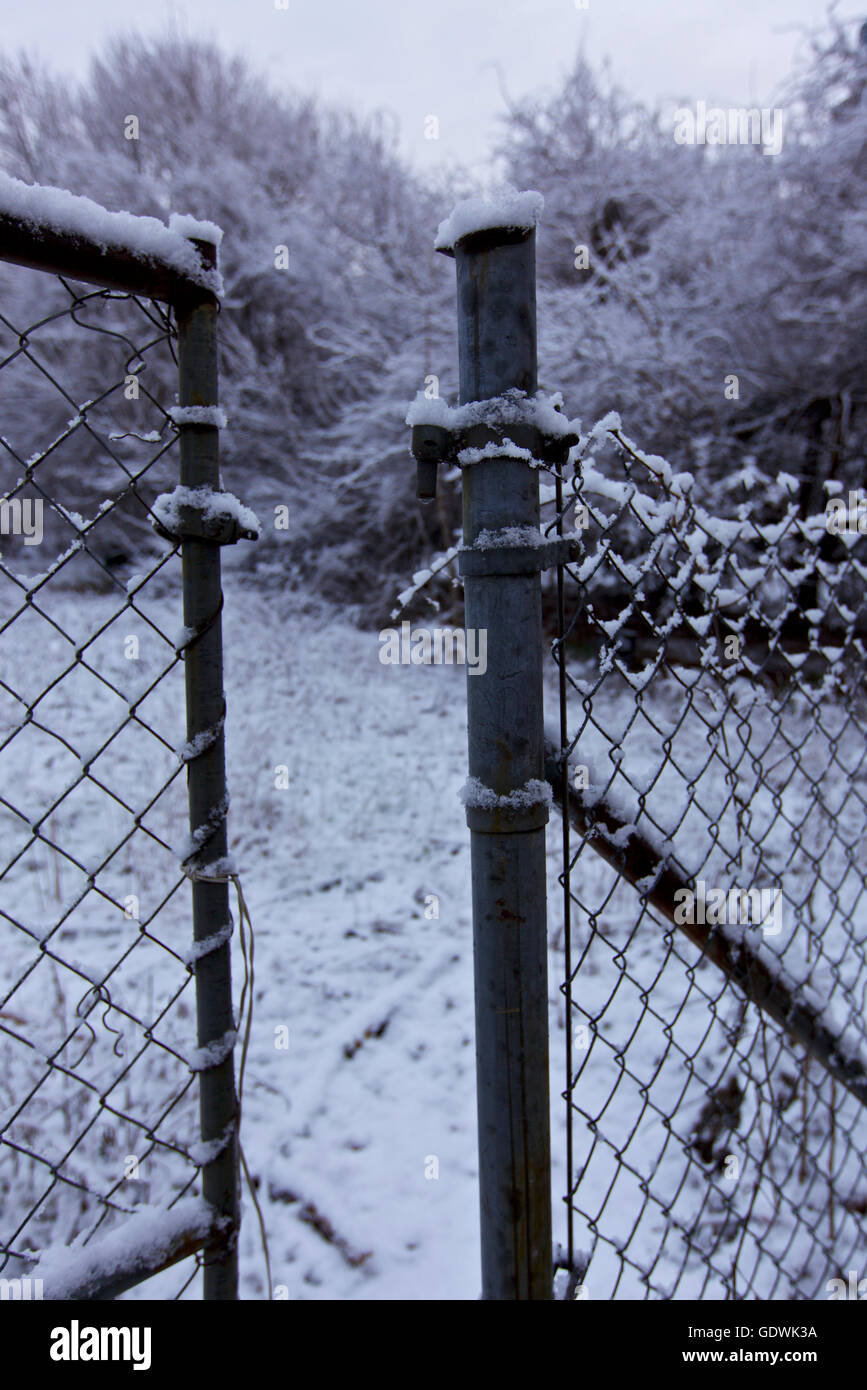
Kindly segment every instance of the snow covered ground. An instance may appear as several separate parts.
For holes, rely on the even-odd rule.
[[[468,847],[457,791],[465,778],[462,672],[446,669],[389,668],[379,664],[377,635],[301,617],[235,587],[226,608],[229,779],[232,790],[231,836],[255,927],[256,1010],[244,1093],[246,1157],[257,1179],[269,1229],[273,1283],[288,1285],[292,1297],[473,1297],[478,1282]],[[3,882],[4,908],[38,932],[60,916],[84,877],[40,845]],[[30,817],[78,773],[74,758],[28,730],[2,754],[3,780]],[[128,818],[89,782],[54,814],[56,840],[77,851],[86,866],[119,839]],[[91,894],[66,924],[56,952],[92,970],[120,955],[139,929]],[[167,646],[128,614],[104,635],[93,661],[126,691],[146,689],[166,659]],[[118,739],[92,770],[140,806],[173,769],[170,753],[139,728]],[[47,721],[92,748],[122,704],[81,671],[62,682]],[[177,878],[170,855],[140,835],[103,877],[115,897],[138,891],[143,919]],[[145,942],[132,953],[138,964],[110,980],[113,999],[153,1015],[186,975],[181,963]],[[177,667],[141,706],[142,716],[174,746],[183,741],[182,672]],[[45,602],[53,617],[76,636],[100,626],[117,606],[114,599],[55,593]],[[3,637],[9,667],[32,695],[51,669],[51,656],[34,668],[30,661],[39,623],[19,618]],[[172,846],[187,834],[182,776],[145,819]],[[45,963],[4,1007],[45,1038]],[[154,923],[154,932],[181,954],[191,943],[185,885],[181,885]],[[244,1295],[262,1298],[265,1279],[253,1213],[245,1202]],[[159,1198],[186,1169],[164,1157],[140,1165],[144,1201]],[[3,978],[16,978],[34,957],[33,941],[4,924]],[[188,1051],[195,1039],[188,992],[157,1031]],[[95,1147],[103,1180],[122,1177],[118,1155],[141,1152],[137,1136],[124,1133],[118,1142]],[[173,596],[149,603],[139,602],[170,636],[180,624]],[[128,1101],[135,1112],[137,1084],[160,1086],[145,1057],[131,1069]],[[17,1085],[5,1087],[1,1108],[9,1107],[36,1065],[17,1048]],[[60,968],[66,1022],[86,983]],[[26,1162],[12,1185],[20,1200],[42,1189]],[[62,1137],[50,1143],[43,1123],[57,1099],[41,1111],[36,1150],[62,1152]],[[176,1270],[139,1292],[170,1297],[181,1281]],[[51,1240],[71,1238],[79,1211],[61,1211]],[[50,1002],[46,1051],[60,1040],[60,1003]],[[195,1123],[195,1106],[191,1103],[171,1117],[175,1133]],[[30,836],[7,816],[3,827],[7,845]],[[123,637],[140,636],[139,661],[124,660]],[[114,1039],[106,1035],[99,1066],[109,1075]],[[439,897],[439,918],[425,918],[425,897]],[[289,789],[276,789],[275,768],[289,767]],[[58,636],[51,651],[59,669],[68,649]],[[439,1159],[439,1179],[424,1178],[430,1155]],[[134,1029],[110,1015],[132,1049]],[[274,1030],[289,1029],[289,1048],[277,1048]],[[3,731],[21,716],[7,702]]]
[[[255,1011],[243,1098],[243,1145],[268,1228],[272,1287],[293,1299],[475,1299],[479,1293],[469,848],[458,792],[466,777],[464,675],[458,668],[382,666],[377,635],[296,607],[291,597],[258,595],[229,577],[225,612],[231,841],[255,928]],[[802,1182],[791,1157],[793,1109],[759,1115],[749,1075],[761,1071],[761,1032],[748,1017],[739,1044],[745,1080],[743,1179],[730,1207],[683,1149],[702,1102],[729,1062],[736,1000],[695,956],[675,957],[663,928],[646,914],[637,926],[635,897],[590,850],[582,852],[572,888],[598,917],[595,933],[576,910],[576,1022],[599,1019],[600,1038],[585,1057],[576,1102],[598,1125],[599,1138],[576,1116],[576,1162],[586,1168],[575,1207],[599,1224],[599,1241],[576,1216],[576,1246],[594,1252],[586,1282],[589,1298],[642,1297],[645,1270],[657,1295],[724,1297],[723,1275],[737,1262],[741,1286],[768,1297],[821,1296],[821,1280],[834,1274],[816,1241],[828,1244],[827,1186],[813,1169]],[[184,777],[177,775],[144,818],[157,844],[91,779],[45,818],[45,833],[79,857],[81,872],[43,843],[27,851],[0,884],[3,908],[34,935],[1,924],[0,979],[18,980],[39,955],[38,938],[70,908],[93,866],[131,829],[132,838],[98,877],[117,902],[136,893],[142,922],[171,894],[148,929],[174,953],[141,938],[137,924],[92,892],[70,910],[54,946],[82,975],[44,961],[0,1006],[8,1025],[50,1055],[65,1035],[88,980],[124,956],[109,984],[113,1004],[160,1023],[155,1031],[181,1058],[154,1046],[116,1009],[95,1008],[63,1059],[94,1078],[94,1095],[54,1075],[6,1133],[104,1192],[116,1184],[128,1204],[165,1201],[193,1172],[182,1153],[147,1148],[135,1126],[97,1112],[100,1092],[124,1115],[146,1115],[163,1141],[187,1150],[197,1125],[194,1089],[164,1118],[160,1100],[176,1090],[195,1041],[192,999],[182,958],[191,941],[187,895],[171,851],[186,839]],[[36,821],[99,748],[129,695],[148,690],[173,653],[146,622],[126,613],[89,648],[89,662],[110,677],[120,696],[81,669],[61,682],[40,710],[45,723],[63,728],[75,755],[30,727],[0,754],[0,777],[11,801]],[[144,698],[139,713],[167,741],[128,727],[91,766],[100,781],[140,808],[173,776],[184,731],[179,665]],[[564,1239],[563,969],[557,813],[549,831],[553,1141],[556,1238]],[[13,684],[33,697],[70,649],[34,615],[18,619],[2,637]],[[14,1245],[18,1250],[71,1239],[92,1219],[74,1193],[56,1190]],[[5,1149],[0,1177],[3,1238],[46,1184],[43,1166]],[[44,599],[56,621],[80,641],[116,612],[117,600],[58,589]],[[837,1090],[837,1190],[851,1190],[867,1134],[856,1104]],[[35,1050],[10,1042],[0,1085],[0,1118],[42,1074]],[[256,1214],[245,1191],[241,1251],[244,1298],[267,1296]],[[625,764],[637,772],[654,761],[646,730],[625,731],[631,694],[612,691],[607,715],[624,722]],[[176,593],[156,587],[138,605],[169,636],[181,625]],[[840,1262],[864,1257],[860,1219],[837,1206],[834,1241]],[[809,1101],[810,1148],[828,1161],[827,1085]],[[179,1266],[125,1297],[175,1297],[186,1276]],[[686,724],[678,745],[686,762],[707,757],[705,730]],[[18,817],[2,812],[5,857],[30,838]],[[9,701],[0,712],[4,735],[21,714]],[[723,784],[713,767],[703,774],[708,797]],[[125,1156],[139,1155],[138,1178],[124,1179]],[[124,655],[128,635],[140,637],[138,660]],[[764,1173],[756,1171],[760,1134],[767,1140]],[[662,804],[679,804],[662,779]],[[683,1247],[681,1228],[693,1230],[692,1251]],[[236,997],[243,974],[235,951]]]

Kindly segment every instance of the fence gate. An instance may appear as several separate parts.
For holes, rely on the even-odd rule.
[[[202,1265],[205,1299],[237,1298],[238,1144],[230,967],[230,914],[223,728],[220,545],[255,532],[254,518],[219,489],[218,452],[216,229],[184,219],[133,218],[51,189],[31,188],[3,176],[0,196],[0,464],[3,470],[0,575],[0,815],[3,847],[0,880],[0,1273],[33,1297],[108,1299],[193,1253],[197,1259],[168,1297],[179,1297]],[[182,560],[183,626],[179,629],[177,556]],[[180,720],[182,663],[186,686],[186,741]],[[190,942],[186,879],[191,881],[193,934]],[[187,768],[188,812],[179,775]],[[195,979],[195,1028],[189,988]]]
[[[418,401],[410,414],[421,498],[433,495],[436,460],[458,463],[463,474],[466,625],[487,628],[487,672],[468,675],[469,771],[466,798],[472,845],[483,1298],[813,1299],[828,1296],[860,1264],[867,1197],[867,1072],[865,927],[865,585],[856,525],[841,534],[804,510],[798,479],[762,479],[749,469],[730,481],[731,516],[715,517],[700,503],[697,481],[632,444],[614,413],[585,433],[536,388],[534,256],[538,195],[521,194],[496,206],[461,205],[439,231],[438,248],[456,257],[462,405]],[[551,913],[553,943],[562,956],[561,997],[551,1021],[565,1038],[565,1229],[552,1284],[548,1085],[544,827],[552,791],[560,813],[560,846],[551,835],[549,880],[563,895]],[[560,712],[543,743],[542,695]],[[555,660],[543,668],[543,629]]]

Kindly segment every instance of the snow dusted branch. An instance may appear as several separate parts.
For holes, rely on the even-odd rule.
[[[391,610],[390,617],[395,619],[404,611],[413,598],[427,586],[434,577],[446,569],[457,556],[459,552],[459,546],[452,546],[444,553],[434,558],[428,568],[416,572],[413,576],[412,584],[401,592],[397,598],[397,607]]]

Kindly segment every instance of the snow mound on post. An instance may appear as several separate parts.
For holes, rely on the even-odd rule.
[[[544,203],[542,194],[531,190],[520,192],[509,189],[491,198],[476,197],[464,200],[457,204],[448,218],[439,224],[434,245],[435,251],[451,251],[459,240],[473,233],[498,228],[504,228],[529,231],[537,225]]]
[[[194,236],[218,246],[223,234],[215,224],[173,214],[169,227],[155,217],[135,215],[127,211],[111,212],[90,199],[55,187],[29,184],[0,172],[0,213],[17,219],[36,230],[79,237],[104,250],[120,250],[140,260],[158,263],[219,295],[223,290],[219,272],[203,267],[198,253],[189,238]]]
[[[231,493],[223,491],[215,491],[204,485],[194,489],[179,484],[172,492],[158,495],[151,507],[151,513],[167,531],[178,532],[182,522],[181,508],[187,507],[199,510],[205,522],[230,516],[234,518],[242,530],[254,532],[258,535],[261,531],[261,523],[254,512]]]
[[[569,418],[563,411],[563,396],[558,392],[548,395],[540,390],[532,397],[518,388],[511,388],[501,395],[450,407],[442,397],[429,398],[420,390],[408,407],[405,419],[407,425],[438,426],[455,432],[479,425],[502,427],[511,424],[536,425],[545,436],[562,437],[568,434],[580,434],[580,420]]]

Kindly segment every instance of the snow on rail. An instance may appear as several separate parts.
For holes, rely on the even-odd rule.
[[[43,1281],[43,1299],[69,1301],[96,1297],[106,1286],[124,1285],[157,1271],[198,1248],[216,1226],[214,1210],[201,1198],[185,1198],[168,1209],[155,1206],[142,1207],[108,1234],[86,1245],[52,1246],[43,1250],[31,1275]]]
[[[113,250],[123,252],[139,260],[159,264],[218,295],[222,293],[222,282],[218,271],[203,266],[199,254],[190,239],[194,237],[218,246],[222,238],[222,230],[213,223],[178,214],[171,215],[168,226],[157,218],[133,214],[127,211],[111,212],[90,199],[59,188],[27,183],[0,172],[0,214],[17,219],[38,233],[52,232],[84,239],[104,251]]]

